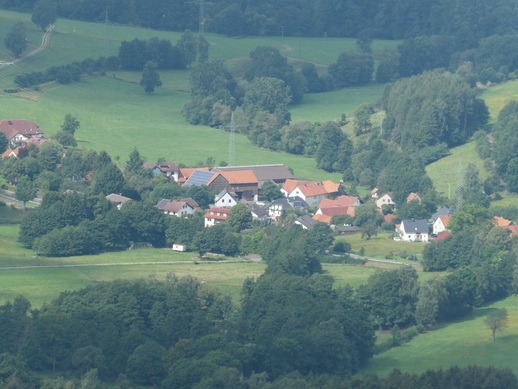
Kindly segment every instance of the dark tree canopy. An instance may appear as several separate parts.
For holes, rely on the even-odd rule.
[[[144,88],[145,92],[148,94],[152,94],[156,88],[162,86],[162,82],[159,75],[157,71],[157,65],[152,61],[147,61],[143,68],[142,75],[140,83],[140,86]]]
[[[12,52],[17,59],[25,49],[27,47],[26,32],[25,26],[23,22],[19,22],[14,24],[5,38],[4,41],[6,48]]]
[[[402,79],[386,89],[383,104],[388,113],[387,122],[392,135],[392,139],[401,145],[406,150],[416,150],[446,142],[450,147],[462,144],[468,140],[474,132],[486,123],[488,118],[488,111],[483,101],[476,97],[476,91],[458,76],[444,71],[432,71],[406,79]]]
[[[31,20],[35,24],[44,31],[52,24],[56,21],[57,15],[57,8],[55,3],[51,0],[39,0],[36,4],[34,8]]]

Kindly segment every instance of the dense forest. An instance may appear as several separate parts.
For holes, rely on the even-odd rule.
[[[371,38],[400,39],[426,35],[448,35],[472,48],[478,40],[496,34],[507,34],[516,32],[516,20],[518,13],[516,2],[512,0],[454,0],[429,0],[416,2],[405,0],[371,0],[367,1],[349,0],[268,0],[259,1],[223,0],[207,2],[201,1],[188,2],[179,0],[39,0],[57,8],[58,15],[66,18],[100,22],[105,20],[106,12],[112,22],[137,25],[159,29],[181,31],[187,29],[198,30],[201,14],[204,30],[233,36],[246,35],[269,35],[351,37],[366,36]],[[31,12],[38,0],[0,0],[0,6],[5,9]]]

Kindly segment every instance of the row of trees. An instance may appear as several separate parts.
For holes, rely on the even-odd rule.
[[[51,7],[60,17],[100,22],[104,21],[107,12],[112,22],[136,25],[158,29],[182,31],[186,29],[197,30],[201,22],[205,30],[233,36],[251,35],[327,36],[367,36],[373,38],[400,39],[422,35],[432,35],[447,34],[453,36],[455,40],[466,43],[496,34],[516,32],[515,20],[518,16],[512,0],[480,1],[475,4],[458,1],[430,0],[416,4],[412,2],[386,0],[359,2],[352,0],[336,2],[303,0],[295,3],[285,0],[279,1],[269,0],[258,3],[243,3],[232,0],[226,0],[204,7],[204,19],[200,21],[199,3],[184,3],[179,0],[116,0],[104,2],[97,0],[27,0],[0,0],[1,8],[39,14]]]
[[[176,44],[172,45],[170,41],[151,37],[148,41],[136,39],[122,42],[117,56],[103,57],[96,59],[88,58],[80,62],[74,62],[60,66],[54,66],[44,71],[19,74],[14,79],[15,84],[21,88],[27,88],[54,81],[64,84],[80,81],[82,75],[120,70],[135,70],[142,71],[147,63],[154,63],[157,69],[184,69],[196,61],[203,62],[208,58],[209,43],[202,37],[196,36],[191,31],[185,31]],[[23,27],[18,25],[14,25],[18,29]]]

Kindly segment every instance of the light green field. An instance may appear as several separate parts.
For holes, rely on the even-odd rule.
[[[426,167],[426,172],[431,179],[436,190],[450,198],[454,198],[458,184],[463,185],[464,176],[467,166],[471,163],[475,164],[479,172],[480,181],[482,182],[489,176],[489,172],[485,168],[482,160],[477,153],[475,149],[475,142],[470,142],[464,145],[450,149],[450,155],[431,164]]]
[[[408,255],[415,254],[419,260],[426,244],[415,242],[407,242],[395,241],[392,238],[394,234],[390,233],[382,232],[368,240],[361,238],[361,233],[341,236],[336,239],[338,240],[342,240],[351,244],[353,252],[357,253],[363,247],[365,251],[364,256],[378,258],[385,258],[386,255],[393,254],[398,254],[405,250]],[[400,259],[395,257],[395,260]]]
[[[421,373],[428,369],[447,368],[453,365],[466,366],[474,364],[484,366],[492,366],[512,369],[518,375],[517,353],[518,345],[518,296],[513,296],[496,303],[476,309],[474,313],[461,320],[445,326],[440,326],[434,330],[419,336],[403,346],[394,348],[376,356],[362,370],[362,374],[373,373],[386,376],[392,369],[397,368],[404,372]],[[493,342],[490,330],[484,324],[485,317],[493,308],[506,308],[509,314],[509,327],[502,333],[497,333],[497,340]]]
[[[495,121],[501,109],[510,101],[514,100],[518,100],[518,80],[514,80],[501,84],[496,85],[486,89],[481,95],[481,97],[485,102],[489,109],[491,121]]]

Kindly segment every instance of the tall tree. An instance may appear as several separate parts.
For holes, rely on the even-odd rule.
[[[36,196],[37,191],[34,187],[33,183],[28,177],[24,176],[19,179],[15,189],[15,198],[18,200],[23,202],[23,207],[25,212],[26,206],[26,202],[33,200]]]
[[[75,135],[76,130],[80,127],[80,122],[73,116],[69,113],[67,113],[64,118],[64,121],[61,127],[61,131],[67,132],[73,135]]]
[[[4,40],[6,48],[12,52],[17,59],[27,46],[27,43],[25,26],[23,22],[19,22],[14,24]]]
[[[157,66],[155,62],[151,61],[147,61],[144,66],[140,83],[140,86],[144,88],[147,94],[152,94],[156,87],[162,86],[162,81],[161,83],[160,77],[157,71]]]
[[[125,168],[125,172],[128,173],[139,173],[142,169],[144,161],[140,155],[140,154],[136,147],[135,147],[129,155],[129,159],[126,163]]]
[[[57,12],[56,3],[51,0],[39,0],[36,4],[31,18],[32,22],[42,29],[42,31],[46,31],[47,27],[55,22],[57,17]]]
[[[495,309],[490,312],[487,316],[485,320],[486,325],[491,331],[494,343],[496,340],[496,332],[501,331],[508,326],[508,314],[507,309],[503,308],[501,309]]]
[[[351,51],[342,53],[338,58],[337,62],[329,66],[328,72],[333,78],[337,86],[344,87],[360,85],[364,85],[370,82],[372,79],[374,71],[374,62],[372,54],[361,51]]]

